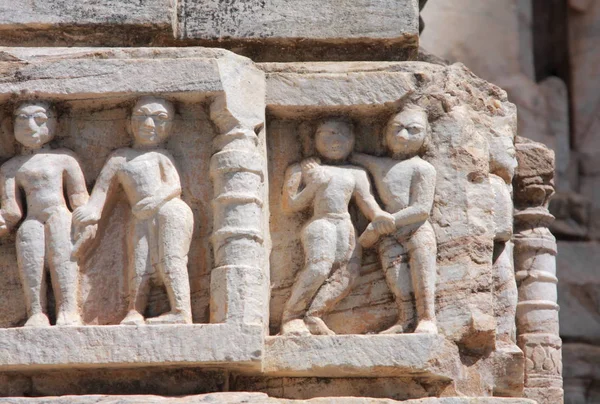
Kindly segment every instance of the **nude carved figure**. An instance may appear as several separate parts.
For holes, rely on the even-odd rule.
[[[48,268],[57,309],[56,326],[73,326],[82,324],[78,303],[78,285],[79,269],[76,261],[72,256],[73,247],[71,233],[72,210],[87,203],[88,193],[81,168],[74,154],[66,149],[51,150],[48,145],[55,135],[57,120],[55,113],[47,102],[24,102],[14,111],[14,136],[21,145],[21,154],[4,163],[0,169],[1,208],[0,213],[0,236],[5,235],[17,226],[16,243],[18,266],[25,296],[28,318],[25,327],[41,327],[50,325],[47,313],[46,284],[46,262]]]
[[[182,190],[179,175],[173,159],[169,152],[159,146],[169,137],[174,117],[174,106],[166,100],[152,97],[144,97],[137,102],[133,109],[131,124],[134,140],[134,147],[118,149],[109,157],[97,179],[88,203],[74,211],[75,222],[81,225],[93,225],[99,221],[108,196],[119,184],[123,189],[132,211],[132,217],[127,236],[129,266],[127,279],[128,287],[128,312],[121,325],[192,323],[189,280],[187,270],[187,258],[193,231],[193,214],[188,205],[180,198]],[[154,318],[145,319],[144,314],[147,304],[151,281],[164,283],[170,303],[170,311]]]
[[[290,298],[285,304],[282,322],[281,335],[330,335],[335,333],[327,327],[321,317],[348,294],[359,274],[361,257],[361,251],[348,210],[349,200],[354,199],[359,207],[379,231],[392,231],[394,227],[393,217],[380,208],[372,195],[367,174],[364,169],[347,164],[346,160],[354,147],[354,136],[352,126],[343,120],[328,120],[319,126],[315,135],[315,145],[320,158],[309,158],[290,166],[286,172],[282,200],[284,210],[291,213],[313,207],[313,216],[303,228],[301,237],[305,258],[304,268],[299,272],[293,285]],[[300,191],[301,184],[305,185]]]
[[[415,332],[437,334],[437,329],[434,304],[435,296],[437,244],[433,228],[428,220],[434,199],[436,176],[435,168],[419,156],[428,133],[428,119],[426,111],[416,106],[408,105],[403,111],[393,116],[387,124],[384,135],[384,142],[391,157],[375,157],[358,153],[353,154],[351,161],[368,169],[374,179],[379,195],[385,206],[385,210],[393,215],[395,224],[392,232],[378,230],[374,224],[370,224],[360,238],[361,245],[366,249],[378,243],[378,249],[387,282],[399,306],[399,322],[381,333],[404,333],[405,318],[400,302],[410,298],[410,285],[405,284],[400,263],[399,256],[403,250],[407,252],[418,320]]]

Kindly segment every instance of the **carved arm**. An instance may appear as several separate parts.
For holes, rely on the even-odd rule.
[[[14,228],[23,216],[23,210],[21,204],[21,198],[20,191],[17,185],[14,173],[3,167],[0,171],[0,205],[2,208],[0,211],[0,236],[4,235]]]
[[[286,171],[284,181],[284,186],[282,196],[282,207],[285,212],[290,213],[300,211],[309,207],[315,195],[318,188],[318,184],[308,184],[303,190],[299,191],[298,190],[302,181],[302,169],[300,164],[292,164]]]

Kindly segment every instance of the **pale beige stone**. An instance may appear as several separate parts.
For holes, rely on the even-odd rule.
[[[277,38],[332,39],[374,38],[401,39],[407,42],[416,41],[418,34],[418,23],[419,13],[417,0],[394,0],[358,1],[350,3],[327,0],[320,1],[310,0],[298,8],[295,4],[284,0],[248,1],[239,7],[232,7],[230,4],[212,0],[208,1],[189,0],[178,2],[177,21],[175,28],[176,36],[180,38],[200,38],[205,39],[228,38]]]
[[[132,219],[127,237],[127,249],[129,264],[126,277],[128,281],[128,313],[120,323],[126,325],[184,323],[192,323],[189,281],[187,271],[188,254],[193,230],[193,212],[181,198],[181,181],[172,155],[162,147],[170,134],[174,117],[174,105],[163,99],[143,97],[134,105],[131,118],[131,126],[134,138],[133,148],[121,148],[112,153],[99,174],[89,200],[86,204],[77,208],[74,213],[74,226],[81,234],[76,236],[75,255],[79,254],[78,247],[81,241],[85,241],[87,228],[97,226],[107,201],[115,197],[108,193],[121,185],[131,209]],[[169,300],[170,311],[146,320],[142,314],[146,312],[151,279],[164,286]]]
[[[251,368],[260,369],[263,350],[263,340],[260,326],[233,326],[226,324],[202,324],[194,325],[116,326],[57,327],[0,329],[0,335],[3,342],[0,348],[0,368],[4,371],[25,371],[70,368],[122,368],[163,366],[167,363],[180,366],[205,365],[238,369]]]
[[[51,150],[47,144],[56,136],[57,117],[50,105],[42,102],[30,102],[19,105],[14,112],[14,135],[22,151],[0,167],[0,236],[4,236],[17,227],[16,246],[18,267],[24,293],[27,315],[26,327],[42,327],[50,325],[47,310],[46,277],[48,272],[56,302],[56,326],[73,326],[82,324],[78,301],[79,270],[74,254],[71,233],[71,209],[79,208],[87,202],[89,197],[80,165],[73,153],[68,150]]]
[[[1,99],[11,104],[34,93],[59,105],[58,146],[68,147],[80,155],[88,188],[111,188],[102,182],[115,152],[130,160],[143,159],[147,167],[117,174],[112,203],[98,203],[100,192],[92,192],[92,212],[80,208],[73,237],[84,241],[94,235],[83,226],[99,222],[94,244],[80,250],[82,311],[84,327],[1,328],[0,382],[8,395],[108,392],[145,393],[166,363],[177,372],[216,378],[204,391],[233,390],[260,391],[282,399],[344,400],[347,390],[366,403],[373,397],[468,402],[471,398],[521,394],[522,384],[530,396],[560,397],[560,355],[553,276],[554,249],[545,224],[554,163],[551,154],[536,144],[520,140],[514,199],[518,207],[514,254],[520,287],[517,310],[519,347],[514,346],[514,288],[510,253],[512,207],[510,185],[514,167],[513,143],[517,124],[516,111],[503,90],[476,77],[463,65],[442,65],[423,62],[259,64],[217,49],[3,49]],[[181,200],[181,208],[173,216],[193,215],[188,264],[177,272],[188,274],[191,317],[177,325],[117,325],[131,308],[131,276],[124,276],[128,259],[137,247],[126,251],[129,224],[147,220],[138,206],[137,191],[148,191],[155,202]],[[0,302],[0,319],[6,327],[21,325],[24,315],[20,284],[15,278],[14,249],[0,246],[1,264],[9,283],[3,287],[12,302]],[[136,306],[136,317],[153,318],[181,306],[168,298],[187,300],[186,283],[161,285],[169,276],[158,276],[157,286],[143,291],[149,304]],[[377,247],[388,234],[410,230],[407,238],[392,240],[394,276],[385,276]],[[155,264],[162,264],[161,249],[178,244],[186,254],[189,226],[183,223],[157,246]],[[171,133],[169,140],[142,151],[130,142],[151,127],[147,136]],[[150,175],[157,164],[153,157],[169,154],[172,176]],[[430,331],[403,335],[372,335],[397,324],[405,331]],[[323,267],[305,283],[297,272],[316,263]],[[167,388],[169,395],[188,394],[199,382]],[[158,230],[152,222],[137,237],[150,239]],[[302,323],[290,332],[279,325],[292,317]],[[426,241],[416,235],[427,224],[431,231]],[[317,222],[332,230],[311,232],[310,226]],[[103,374],[102,369],[116,369],[122,377]],[[302,244],[301,235],[322,237]],[[286,306],[294,289],[299,298]],[[152,369],[148,384],[138,383]],[[425,260],[414,251],[426,249]],[[362,246],[356,238],[366,230]],[[58,369],[69,373],[50,377]],[[171,199],[159,192],[165,186]],[[15,247],[10,234],[6,245]]]
[[[428,334],[409,334],[407,335],[386,335],[370,336],[358,335],[307,337],[270,337],[266,340],[264,370],[267,375],[299,377],[303,376],[334,377],[366,377],[421,376],[433,379],[457,378],[460,365],[457,347],[440,336]]]
[[[46,403],[69,404],[73,403],[90,404],[146,404],[189,404],[204,403],[227,404],[240,404],[244,403],[255,404],[384,404],[400,403],[399,400],[349,397],[316,398],[308,400],[292,400],[270,397],[262,393],[245,393],[227,392],[177,398],[171,398],[147,395],[141,396],[104,396],[100,395],[94,396],[73,396],[34,398],[16,398],[4,399],[0,398],[0,402],[20,404],[37,403]],[[401,401],[410,404],[535,404],[533,400],[523,399],[477,398],[428,398],[424,399]]]

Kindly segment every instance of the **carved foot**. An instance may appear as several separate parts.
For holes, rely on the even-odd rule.
[[[134,310],[130,310],[126,316],[120,323],[122,325],[143,325],[145,324],[145,320],[143,316],[138,311]]]
[[[146,323],[155,325],[158,324],[191,324],[192,322],[191,316],[182,313],[172,312],[168,312],[154,318],[150,318],[146,320]]]
[[[306,316],[304,321],[308,328],[310,332],[314,335],[336,335],[335,332],[330,329],[321,318],[313,316]]]
[[[380,332],[379,334],[400,334],[404,333],[404,329],[402,325],[403,324],[398,323],[385,330]]]
[[[307,336],[311,335],[309,330],[303,319],[295,319],[282,324],[280,335],[285,336]]]
[[[49,327],[50,323],[48,318],[46,314],[42,313],[36,313],[30,317],[24,325],[24,327]]]
[[[79,326],[83,325],[82,319],[79,313],[75,312],[59,312],[57,317],[56,324],[58,326]]]
[[[420,320],[415,330],[415,333],[438,334],[438,330],[435,321],[431,320]]]

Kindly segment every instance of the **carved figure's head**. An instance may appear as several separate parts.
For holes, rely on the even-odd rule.
[[[419,153],[422,148],[428,133],[428,119],[427,112],[423,109],[415,105],[408,105],[400,112],[391,117],[386,127],[384,135],[384,141],[385,145],[394,155],[413,156]]]
[[[14,134],[17,141],[24,146],[31,149],[38,149],[49,142],[54,138],[57,122],[56,115],[49,103],[40,101],[23,102],[15,109],[14,116]]]
[[[315,146],[318,153],[327,160],[338,161],[342,161],[346,159],[353,150],[355,139],[352,126],[348,121],[332,119],[324,122],[317,128],[315,136]]]
[[[518,164],[516,156],[516,150],[514,144],[514,137],[510,128],[506,127],[501,130],[500,133],[495,133],[494,135],[490,140],[489,148],[490,160],[490,172],[501,177],[507,184],[511,184]]]
[[[151,146],[158,145],[169,136],[172,126],[175,111],[172,103],[164,99],[148,96],[140,98],[133,108],[131,123],[132,131],[137,145],[146,146]]]

